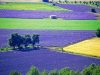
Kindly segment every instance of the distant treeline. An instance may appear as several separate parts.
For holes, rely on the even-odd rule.
[[[82,4],[89,5],[93,5],[99,7],[100,7],[100,1],[91,1],[87,0],[89,1],[82,0],[84,1],[80,0],[72,0],[74,1],[65,0],[61,1],[63,0],[52,0],[48,2],[55,3],[60,3],[64,4],[62,3],[66,4],[64,3],[68,4],[72,3],[70,4]]]
[[[81,72],[76,71],[72,70],[71,70],[68,68],[62,68],[62,69],[58,71],[59,70],[53,70],[49,72],[48,72],[45,70],[42,72],[39,71],[36,67],[32,66],[28,72],[27,71],[26,75],[100,75],[100,65],[92,64],[82,70]],[[9,74],[11,75],[22,75],[20,72],[14,71]]]

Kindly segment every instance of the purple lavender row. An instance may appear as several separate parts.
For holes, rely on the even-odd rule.
[[[51,16],[49,15],[55,15],[59,18],[61,18],[66,20],[70,19],[68,20],[73,19],[74,20],[75,18],[75,20],[79,19],[80,20],[95,20],[96,19],[96,15],[92,14],[93,13],[81,12],[66,12],[62,11],[64,12],[56,11],[33,11],[29,10],[31,11],[21,10],[0,10],[0,18],[31,18],[35,19],[48,18]]]
[[[16,32],[22,35],[27,34],[31,34],[29,35],[35,34],[39,34],[40,36],[40,45],[43,46],[60,46],[60,47],[68,45],[72,43],[77,43],[78,42],[92,37],[95,36],[95,31],[87,30],[52,30],[54,31],[50,30],[22,30],[18,29],[20,30],[14,29],[0,29],[0,47],[5,47],[7,45],[8,41],[8,39],[9,39],[11,34],[15,32]]]
[[[0,75],[10,75],[8,74],[12,71],[17,71],[22,73],[22,75],[26,75],[26,73],[30,68],[33,65],[39,69],[41,71],[45,70],[48,71],[55,69],[58,70],[62,68],[67,67],[73,70],[80,71],[87,66],[93,63],[98,64],[96,65],[100,65],[100,59],[86,57],[82,56],[76,55],[65,53],[58,52],[46,49],[38,49],[40,50],[35,50],[27,51],[23,52],[25,51],[16,51],[8,52],[0,53]]]
[[[55,5],[66,9],[72,10],[78,12],[91,12],[91,9],[94,8],[95,8],[98,13],[100,13],[100,8],[92,7],[93,6],[82,5],[70,4],[57,4]]]
[[[98,59],[86,57],[75,55],[70,54],[66,53],[61,53],[55,52],[51,50],[51,51],[47,49],[38,49],[40,50],[24,51],[26,52],[20,51],[16,51],[0,53],[0,75],[9,75],[10,72],[14,70],[15,71],[22,72],[23,75],[27,74],[26,73],[32,65],[36,66],[41,71],[45,70],[44,69],[48,71],[55,69],[59,70],[60,69],[67,66],[68,67],[71,69],[80,71],[85,67],[93,63],[100,64],[100,59]],[[45,47],[48,46],[65,46],[71,44],[69,43],[73,43],[90,38],[94,36],[95,36],[95,31],[87,30],[56,30],[28,30],[12,29],[0,29],[0,46],[6,45],[11,34],[15,32],[16,32],[22,35],[27,34],[31,34],[29,35],[35,34],[39,34],[40,36],[40,45]]]

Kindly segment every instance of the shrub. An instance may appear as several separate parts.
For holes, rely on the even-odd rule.
[[[48,75],[48,74],[45,70],[40,74],[43,75]]]
[[[96,13],[96,11],[93,7],[91,10],[91,12]]]
[[[59,75],[81,75],[81,73],[71,70],[68,68],[64,68],[59,71]]]
[[[100,66],[96,66],[96,67],[92,73],[92,75],[100,75]]]
[[[82,75],[93,75],[94,70],[96,69],[96,65],[95,64],[91,64],[91,65],[83,69],[85,70],[82,71]]]
[[[28,71],[26,75],[39,75],[39,73],[38,69],[33,66],[32,66],[29,71]]]
[[[50,71],[48,75],[59,75],[59,73],[55,70],[51,70],[53,71]]]
[[[55,6],[57,4],[54,3],[51,5]]]
[[[100,29],[98,28],[96,32],[96,36],[100,38]]]
[[[60,70],[59,73],[61,75],[70,75],[70,69],[66,68],[64,68]]]
[[[14,71],[9,74],[11,75],[22,75],[20,72]]]

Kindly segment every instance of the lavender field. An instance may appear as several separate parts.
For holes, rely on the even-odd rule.
[[[95,20],[96,19],[96,15],[88,12],[72,12],[58,11],[46,11],[32,10],[0,10],[0,18],[23,18],[36,19],[40,19],[49,18],[51,14],[52,15],[56,15],[58,17],[56,18],[61,18],[67,20]]]
[[[80,71],[85,67],[91,64],[92,63],[100,64],[100,59],[93,58],[87,57],[76,55],[65,53],[61,53],[46,49],[38,49],[40,50],[25,51],[27,52],[20,51],[16,51],[8,52],[0,53],[0,75],[8,75],[9,73],[9,72],[13,71],[17,71],[22,72],[23,75],[25,75],[25,74],[29,69],[32,65],[33,65],[39,68],[40,71],[43,71],[44,69],[48,71],[55,69],[59,70],[60,69],[64,67],[69,67],[71,69],[78,71]]]
[[[7,44],[8,40],[10,37],[10,36],[12,33],[13,31],[13,33],[16,32],[22,35],[28,34],[32,35],[33,34],[39,34],[40,36],[40,45],[43,46],[59,46],[60,47],[68,45],[72,43],[74,43],[87,39],[95,36],[95,31],[91,30],[52,30],[54,31],[50,30],[26,30],[22,29],[24,30],[18,29],[0,29],[0,47],[5,47]]]
[[[91,9],[94,8],[96,9],[97,13],[100,13],[100,8],[98,8],[90,6],[79,4],[57,4],[55,5],[66,9],[67,9],[71,10],[75,12],[91,12]]]
[[[87,57],[76,55],[66,53],[62,53],[51,50],[44,48],[48,46],[54,47],[53,46],[61,47],[74,43],[87,39],[88,39],[95,36],[95,31],[91,30],[52,30],[28,30],[12,29],[0,29],[0,45],[1,47],[5,47],[7,44],[9,38],[12,33],[16,32],[22,35],[27,34],[31,34],[29,35],[35,34],[39,34],[40,36],[40,45],[43,46],[45,47],[43,48],[36,50],[16,51],[0,52],[0,75],[7,75],[12,71],[18,71],[25,75],[25,74],[29,69],[32,65],[33,65],[39,68],[40,71],[43,71],[44,69],[48,71],[55,69],[59,70],[60,69],[64,67],[69,67],[69,68],[77,71],[81,71],[84,67],[89,65],[93,63],[99,64],[100,63],[100,59],[93,58]],[[81,36],[82,35],[84,36]]]
[[[10,5],[7,9],[0,9],[0,33],[0,49],[5,49],[3,48],[11,49],[11,48],[8,43],[8,41],[10,38],[12,33],[18,33],[18,34],[23,36],[26,34],[28,34],[32,36],[34,34],[39,34],[40,41],[39,46],[40,44],[40,48],[38,49],[30,48],[26,48],[19,50],[11,50],[3,52],[0,52],[0,75],[10,75],[8,74],[12,71],[17,71],[22,73],[22,75],[26,75],[26,73],[30,68],[32,65],[38,68],[41,73],[43,70],[50,71],[55,69],[59,70],[62,68],[67,67],[72,70],[79,71],[81,72],[83,69],[93,63],[100,65],[100,58],[91,57],[73,54],[70,53],[53,50],[51,49],[54,47],[63,48],[63,47],[77,43],[81,41],[95,37],[96,37],[95,33],[97,28],[99,27],[99,20],[97,20],[97,15],[90,12],[93,7],[84,5],[64,4],[56,4],[56,5],[58,9],[49,7],[45,8],[44,4],[42,9],[41,9],[35,6],[36,7],[32,7],[33,5],[32,3],[30,7],[30,4],[27,5],[28,8],[26,8],[25,4],[23,8],[23,4],[21,4],[20,9],[17,4],[14,8],[12,4],[12,10]],[[62,19],[55,20],[47,19],[50,18],[50,15],[56,15],[57,17]],[[100,13],[100,8],[95,8],[98,14]],[[68,11],[64,11],[67,9],[68,9]],[[6,8],[5,6],[2,8]],[[28,9],[30,8],[31,10]],[[32,9],[34,8],[35,10]],[[46,10],[49,9],[51,10]],[[32,30],[35,29],[37,30]]]

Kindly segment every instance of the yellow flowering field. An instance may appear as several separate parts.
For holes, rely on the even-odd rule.
[[[100,57],[100,38],[93,38],[91,39],[90,39],[77,43],[63,48],[64,51],[69,52],[80,54],[88,55],[93,56]]]

